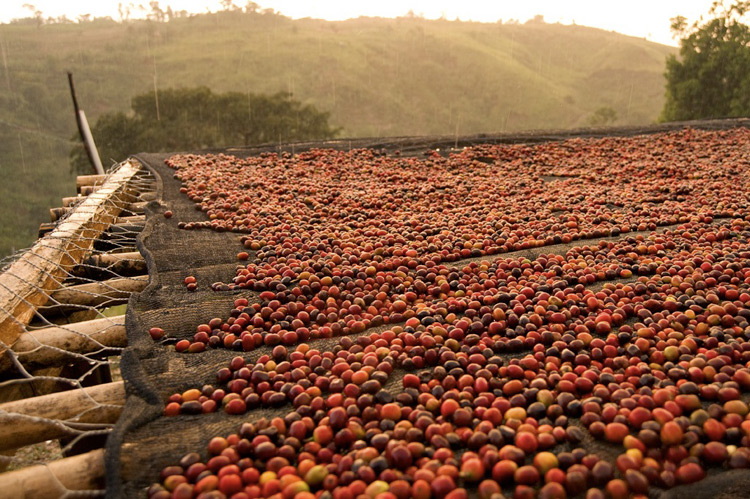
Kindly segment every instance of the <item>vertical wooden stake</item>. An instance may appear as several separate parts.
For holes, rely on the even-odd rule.
[[[75,113],[76,120],[81,140],[83,141],[86,152],[93,169],[96,174],[103,174],[104,172],[89,126],[84,113],[79,107],[75,90],[72,73],[68,71],[68,77]]]

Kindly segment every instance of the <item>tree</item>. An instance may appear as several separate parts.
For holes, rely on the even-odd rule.
[[[142,151],[157,152],[192,150],[209,148],[334,138],[340,130],[329,125],[329,113],[318,111],[313,105],[305,105],[283,92],[272,95],[232,92],[216,94],[206,87],[159,90],[159,120],[157,114],[154,91],[135,96],[131,102],[131,113],[115,112],[102,115],[91,130],[104,164],[122,160],[128,156]],[[70,153],[72,168],[81,173],[90,169],[83,146],[75,146]]]
[[[36,8],[34,5],[26,3],[27,4],[23,4],[23,8],[29,10],[32,14],[35,21],[38,29],[42,24],[44,24],[44,19],[42,11]]]
[[[685,120],[718,117],[733,117],[750,115],[750,29],[745,21],[750,10],[750,1],[736,0],[727,8],[722,1],[716,1],[711,7],[709,20],[696,22],[690,28],[682,15],[672,19],[672,32],[681,39],[679,57],[669,56],[666,65],[666,102],[660,118],[664,121]]]
[[[228,12],[237,11],[235,10],[240,10],[240,7],[234,4],[233,0],[221,0],[222,10]]]
[[[158,1],[153,0],[153,1],[148,2],[151,10],[149,14],[147,14],[147,19],[153,20],[157,22],[164,22],[166,18],[166,13],[161,9]]]

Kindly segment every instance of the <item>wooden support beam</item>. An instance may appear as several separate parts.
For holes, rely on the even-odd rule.
[[[97,174],[93,175],[81,175],[76,178],[76,187],[79,192],[83,186],[92,186],[99,185],[103,184],[106,178],[106,175],[100,175]]]
[[[38,238],[42,238],[45,235],[51,232],[55,229],[56,225],[56,223],[55,223],[49,222],[51,223],[41,223],[39,227],[38,234]]]
[[[146,225],[142,223],[126,223],[124,224],[119,224],[111,226],[109,231],[102,235],[102,240],[131,240],[135,239],[136,234],[141,232]]]
[[[139,252],[135,251],[127,251],[127,248],[121,246],[118,253],[104,253],[92,255],[72,271],[72,275],[92,279],[103,280],[115,277],[143,275],[147,273],[147,268],[145,260]]]
[[[44,418],[63,420],[73,420],[77,421],[76,416],[99,405],[117,405],[122,406],[125,402],[124,381],[118,381],[79,389],[74,389],[0,404],[0,411]]]
[[[81,195],[84,196],[88,196],[93,193],[98,191],[100,186],[92,185],[88,186],[82,186],[79,190]]]
[[[145,215],[135,215],[129,216],[118,217],[116,221],[116,225],[128,225],[126,224],[135,225],[141,225],[145,224],[146,219]]]
[[[100,188],[102,195],[87,199],[81,203],[71,215],[58,225],[52,233],[41,239],[0,275],[0,356],[4,355],[9,345],[13,344],[24,331],[25,326],[35,314],[37,308],[47,301],[49,292],[60,287],[68,273],[90,253],[95,239],[110,226],[122,210],[123,204],[130,201],[128,184],[140,169],[138,162],[126,162]]]
[[[78,196],[76,197],[70,197],[62,198],[62,207],[49,208],[50,218],[50,222],[55,222],[74,209],[73,205],[86,198],[82,196]],[[145,210],[146,202],[141,201],[129,203],[123,206],[123,211],[134,213],[141,213]],[[133,218],[134,220],[145,221],[145,216],[141,215],[136,215],[129,217],[120,217],[123,218]],[[128,221],[126,219],[124,222],[119,221],[116,223],[123,223]]]
[[[127,210],[133,213],[143,213],[148,203],[149,202],[142,201],[138,202],[133,202],[128,205]]]
[[[130,217],[120,217],[115,224],[110,225],[109,231],[114,233],[133,232],[139,232],[143,230],[145,223],[145,217],[141,216],[134,216]],[[38,232],[39,239],[40,238],[54,230],[57,224],[56,222],[46,222],[40,224]],[[105,233],[101,236],[106,237],[107,233]]]
[[[79,195],[80,196],[64,197],[62,199],[62,207],[70,207],[83,199],[84,199],[84,197]]]
[[[50,222],[55,222],[72,210],[70,208],[62,207],[57,207],[49,209],[50,217]]]
[[[142,291],[148,284],[148,275],[143,275],[127,278],[116,278],[105,281],[88,283],[61,288],[52,292],[48,303],[37,310],[44,316],[54,315],[79,310],[83,307],[115,306],[126,303],[132,293]]]
[[[77,428],[86,428],[85,424],[103,425],[115,423],[121,412],[125,401],[124,381],[118,381],[81,389],[76,389],[0,404],[0,450],[12,449],[38,442],[74,435]],[[60,420],[70,424],[70,428],[59,424]]]
[[[144,258],[138,251],[131,252],[115,253],[107,253],[94,255],[85,262],[89,265],[102,268],[112,268],[118,273],[142,274],[146,272],[146,263]]]
[[[143,192],[138,195],[138,199],[141,201],[145,202],[149,202],[154,200],[158,197],[155,191],[146,191],[148,192]]]
[[[104,449],[99,449],[88,453],[51,462],[45,465],[32,466],[15,471],[0,474],[0,490],[4,497],[18,498],[52,499],[61,497],[69,491],[103,490],[105,485]]]
[[[67,352],[82,354],[100,351],[103,347],[122,348],[127,347],[127,338],[125,326],[125,315],[97,319],[61,326],[52,326],[23,333],[12,346],[12,350],[16,353],[18,360],[25,365],[42,366],[59,365],[71,359]],[[0,373],[10,368],[10,362],[4,357],[0,359]]]
[[[148,284],[148,275],[143,275],[130,278],[111,279],[106,281],[89,283],[61,288],[51,293],[51,299],[61,304],[80,305],[95,307],[106,303],[109,307],[112,301],[117,300],[127,300],[132,293],[142,291]],[[58,306],[48,304],[47,307],[53,307]]]

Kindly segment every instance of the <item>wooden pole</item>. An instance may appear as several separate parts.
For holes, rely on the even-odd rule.
[[[61,326],[55,326],[43,328],[24,333],[12,346],[12,350],[18,355],[18,359],[24,364],[29,364],[45,366],[61,364],[71,357],[64,352],[84,354],[97,351],[104,347],[123,348],[127,346],[127,338],[125,326],[125,315],[111,317],[98,319]],[[0,358],[0,372],[4,371],[10,364],[4,366]]]
[[[76,416],[100,405],[123,405],[125,401],[124,381],[118,381],[84,388],[69,390],[0,404],[0,411],[44,418],[63,420],[76,420]]]
[[[17,354],[20,360],[42,365],[51,365],[67,357],[63,352],[58,352],[54,349],[83,354],[98,350],[104,347],[121,348],[127,346],[124,315],[119,315],[58,326],[52,326],[40,328],[23,333],[12,346],[12,350]]]
[[[125,251],[118,253],[106,253],[94,255],[85,260],[82,264],[73,269],[72,275],[92,279],[102,280],[115,277],[144,275],[147,271],[147,266],[145,260],[142,255],[136,251]],[[128,250],[122,246],[121,250]]]
[[[84,144],[88,153],[90,150],[90,159],[93,161],[94,171],[99,174],[104,174],[104,169],[92,134],[84,110],[78,110],[79,115]]]
[[[141,166],[134,162],[128,162],[115,172],[102,187],[100,191],[103,195],[87,199],[78,206],[75,211],[51,233],[41,239],[0,275],[0,356],[4,355],[9,345],[13,344],[24,331],[25,327],[34,316],[36,309],[46,303],[50,292],[60,287],[68,274],[89,254],[97,237],[108,228],[120,213],[124,203],[129,202],[128,183],[139,170]]]
[[[73,196],[69,197],[65,197],[61,198],[61,204],[63,208],[70,208],[75,204],[81,201],[86,198],[83,196]],[[131,203],[125,207],[125,211],[129,211],[135,213],[139,212],[143,212],[147,203],[143,201]]]
[[[57,208],[49,208],[49,214],[50,222],[56,222],[64,216],[73,211],[73,208],[69,206],[61,206]],[[145,215],[140,214],[136,215],[131,215],[118,218],[117,223],[128,223],[145,222],[146,218]],[[143,213],[146,203],[131,203],[123,208],[123,211],[127,211],[131,213]],[[74,197],[76,198],[63,198],[63,205],[64,203],[65,199],[75,199],[80,200],[85,198]]]
[[[106,175],[100,174],[95,174],[93,175],[83,175],[77,176],[76,181],[76,187],[79,192],[84,187],[95,186],[103,184],[106,179]]]
[[[146,205],[149,203],[145,202],[133,202],[125,209],[133,213],[142,213],[145,211]]]
[[[109,232],[117,233],[138,232],[142,231],[145,223],[145,216],[141,215],[137,215],[129,217],[119,217],[109,228]],[[46,234],[53,231],[57,225],[56,221],[40,224],[38,232],[40,238]],[[107,234],[105,233],[101,235],[106,239]],[[54,210],[50,210],[51,215]]]
[[[103,490],[105,483],[104,449],[99,449],[88,453],[51,462],[45,465],[32,466],[19,470],[0,474],[0,490],[4,497],[15,498],[53,499],[61,497],[68,491]]]
[[[121,412],[125,401],[124,381],[119,381],[81,389],[76,389],[0,404],[0,450],[8,450],[43,441],[77,434],[76,428],[87,429],[87,425],[102,425],[115,423]],[[60,424],[61,420],[70,424],[70,428]]]
[[[63,197],[62,200],[62,207],[69,207],[80,201],[85,198],[81,196],[74,196],[70,197]]]
[[[105,268],[116,266],[122,266],[134,271],[145,271],[146,267],[145,260],[139,252],[135,251],[134,252],[114,253],[107,253],[91,256],[89,263],[94,266]]]
[[[116,278],[105,281],[88,283],[62,288],[52,292],[48,303],[37,310],[45,316],[51,313],[61,313],[74,310],[80,310],[82,306],[94,308],[102,305],[113,306],[126,303],[132,293],[142,291],[148,284],[148,275],[143,275],[130,278]]]
[[[123,216],[116,219],[115,225],[123,225],[127,224],[136,225],[142,225],[145,223],[146,219],[145,215],[133,215],[131,216]]]
[[[85,115],[79,106],[77,99],[72,72],[67,72],[68,80],[75,113],[76,121],[80,137],[82,141],[94,173],[103,174],[103,169],[91,135]]]
[[[84,186],[80,187],[79,192],[80,192],[82,196],[88,196],[93,193],[98,191],[99,187],[99,186],[95,185],[92,185],[88,186]]]

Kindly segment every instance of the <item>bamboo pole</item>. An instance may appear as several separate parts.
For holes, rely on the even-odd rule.
[[[32,466],[19,470],[0,474],[0,490],[4,497],[17,498],[54,499],[62,496],[69,491],[100,490],[104,488],[105,478],[104,449],[99,449],[87,453],[51,462],[45,465]]]
[[[4,355],[8,345],[13,344],[24,331],[25,326],[35,314],[36,309],[47,301],[49,292],[59,287],[66,276],[90,251],[96,238],[109,227],[122,210],[122,205],[128,201],[128,183],[140,169],[140,165],[134,162],[128,162],[110,176],[100,190],[103,195],[84,200],[70,216],[46,237],[40,240],[7,269],[0,277],[0,355]]]
[[[87,429],[94,425],[114,424],[119,416],[125,401],[124,381],[119,381],[81,389],[77,389],[0,404],[0,450],[8,450],[43,441],[77,434],[77,429]],[[67,422],[71,426],[66,426],[60,422]]]
[[[58,365],[70,359],[66,352],[82,354],[98,351],[105,347],[118,348],[123,348],[127,346],[127,340],[124,314],[115,317],[96,319],[63,326],[52,326],[24,333],[19,338],[12,346],[12,350],[17,354],[19,360],[24,364],[43,366]],[[0,357],[0,372],[6,370],[11,364]]]

